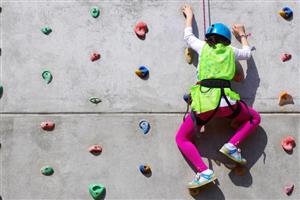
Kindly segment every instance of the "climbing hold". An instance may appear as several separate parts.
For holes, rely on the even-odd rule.
[[[52,29],[50,27],[46,26],[40,30],[46,35],[49,35],[52,31]]]
[[[106,192],[106,188],[101,184],[93,184],[89,185],[89,192],[93,198],[93,199],[98,200],[104,198]]]
[[[151,173],[151,169],[149,165],[141,165],[140,164],[139,169],[142,174],[150,174]]]
[[[284,7],[283,9],[279,11],[280,16],[287,20],[290,19],[293,15],[293,11],[288,7]]]
[[[94,145],[89,148],[89,152],[93,154],[94,155],[100,155],[102,151],[102,147],[99,145]]]
[[[89,101],[95,104],[99,104],[98,103],[102,102],[102,100],[96,97],[90,97]]]
[[[147,67],[143,66],[140,66],[138,70],[135,71],[136,75],[138,75],[141,79],[145,79],[149,74],[149,69],[148,71]]]
[[[3,87],[4,86],[0,85],[0,99],[2,97],[3,93]]]
[[[144,134],[147,134],[150,130],[150,126],[149,122],[145,121],[147,120],[142,120],[139,122],[139,126],[141,130],[142,130]]]
[[[99,59],[100,59],[101,55],[100,54],[95,52],[95,53],[92,54],[90,58],[91,61],[93,62]]]
[[[191,64],[192,62],[192,50],[189,48],[185,48],[185,58],[188,64]]]
[[[43,70],[42,77],[46,82],[48,84],[51,82],[53,77],[52,76],[51,72],[47,70],[45,70],[44,72]]]
[[[289,152],[293,152],[292,151],[296,144],[295,142],[295,138],[291,136],[286,136],[288,137],[283,138],[281,142],[282,147],[285,151]]]
[[[289,184],[284,187],[284,191],[287,195],[291,195],[294,189],[294,184],[291,183]]]
[[[281,55],[281,58],[282,62],[285,62],[291,59],[292,57],[292,55],[290,54],[285,53]]]
[[[91,16],[95,18],[96,18],[100,15],[100,11],[98,7],[94,6],[96,7],[92,7],[90,11]]]
[[[44,130],[48,131],[52,131],[54,129],[55,125],[55,123],[50,121],[46,121],[41,123],[41,128]]]
[[[41,173],[46,176],[50,176],[54,173],[54,169],[50,166],[45,166],[41,168]]]
[[[233,169],[232,169],[235,175],[240,176],[244,176],[245,175],[247,171],[245,166],[238,165]]]
[[[282,92],[281,94],[280,92],[279,99],[279,106],[283,106],[289,104],[294,104],[293,99],[293,97],[289,94],[286,92]]]
[[[191,102],[191,98],[190,94],[184,94],[183,98],[186,103],[190,104]]]
[[[148,28],[146,23],[142,22],[138,22],[137,25],[136,25],[134,30],[137,36],[141,39],[145,39],[146,35],[147,31],[148,33]]]

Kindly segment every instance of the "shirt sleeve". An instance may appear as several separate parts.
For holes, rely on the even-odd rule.
[[[251,50],[249,46],[244,46],[242,47],[244,48],[240,49],[233,47],[234,52],[235,56],[235,59],[238,60],[247,60],[251,58]]]
[[[205,43],[205,42],[197,38],[193,33],[192,27],[186,27],[184,30],[184,41],[187,43],[188,47],[192,48],[194,50],[200,55],[201,50],[203,47]]]

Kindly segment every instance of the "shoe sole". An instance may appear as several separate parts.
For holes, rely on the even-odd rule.
[[[193,189],[201,187],[216,180],[218,178],[215,176],[214,175],[211,179],[206,181],[201,184],[200,184],[193,186],[188,186],[188,189]]]
[[[222,147],[219,151],[220,152],[230,159],[238,163],[238,164],[245,165],[247,162],[248,161],[244,162],[240,161],[231,156],[226,152],[226,148]]]

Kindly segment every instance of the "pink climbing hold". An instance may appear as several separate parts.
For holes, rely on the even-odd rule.
[[[140,39],[144,39],[146,35],[147,31],[148,33],[148,28],[146,23],[142,22],[138,22],[138,24],[136,25],[134,30],[136,34]]]
[[[95,53],[92,54],[90,58],[92,62],[96,61],[96,60],[100,59],[101,55],[100,54],[95,52]]]
[[[292,55],[290,54],[285,53],[281,55],[281,58],[282,62],[285,62],[291,59],[292,57]]]
[[[93,155],[97,155],[101,154],[102,150],[102,147],[99,145],[94,145],[89,148],[89,152],[93,154]]]
[[[289,184],[284,187],[284,191],[287,195],[291,195],[291,193],[292,193],[294,188],[294,184],[291,183]]]
[[[55,125],[55,123],[50,121],[46,121],[41,123],[41,127],[43,130],[50,131],[54,129]]]
[[[288,152],[291,152],[295,146],[296,145],[295,140],[295,138],[291,136],[288,136],[284,138],[283,139],[281,142],[281,144],[284,150]]]

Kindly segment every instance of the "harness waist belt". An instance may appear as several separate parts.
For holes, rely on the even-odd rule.
[[[231,84],[229,80],[219,79],[203,79],[205,80],[200,80],[202,81],[195,83],[201,85],[205,87],[212,88],[231,88]]]

